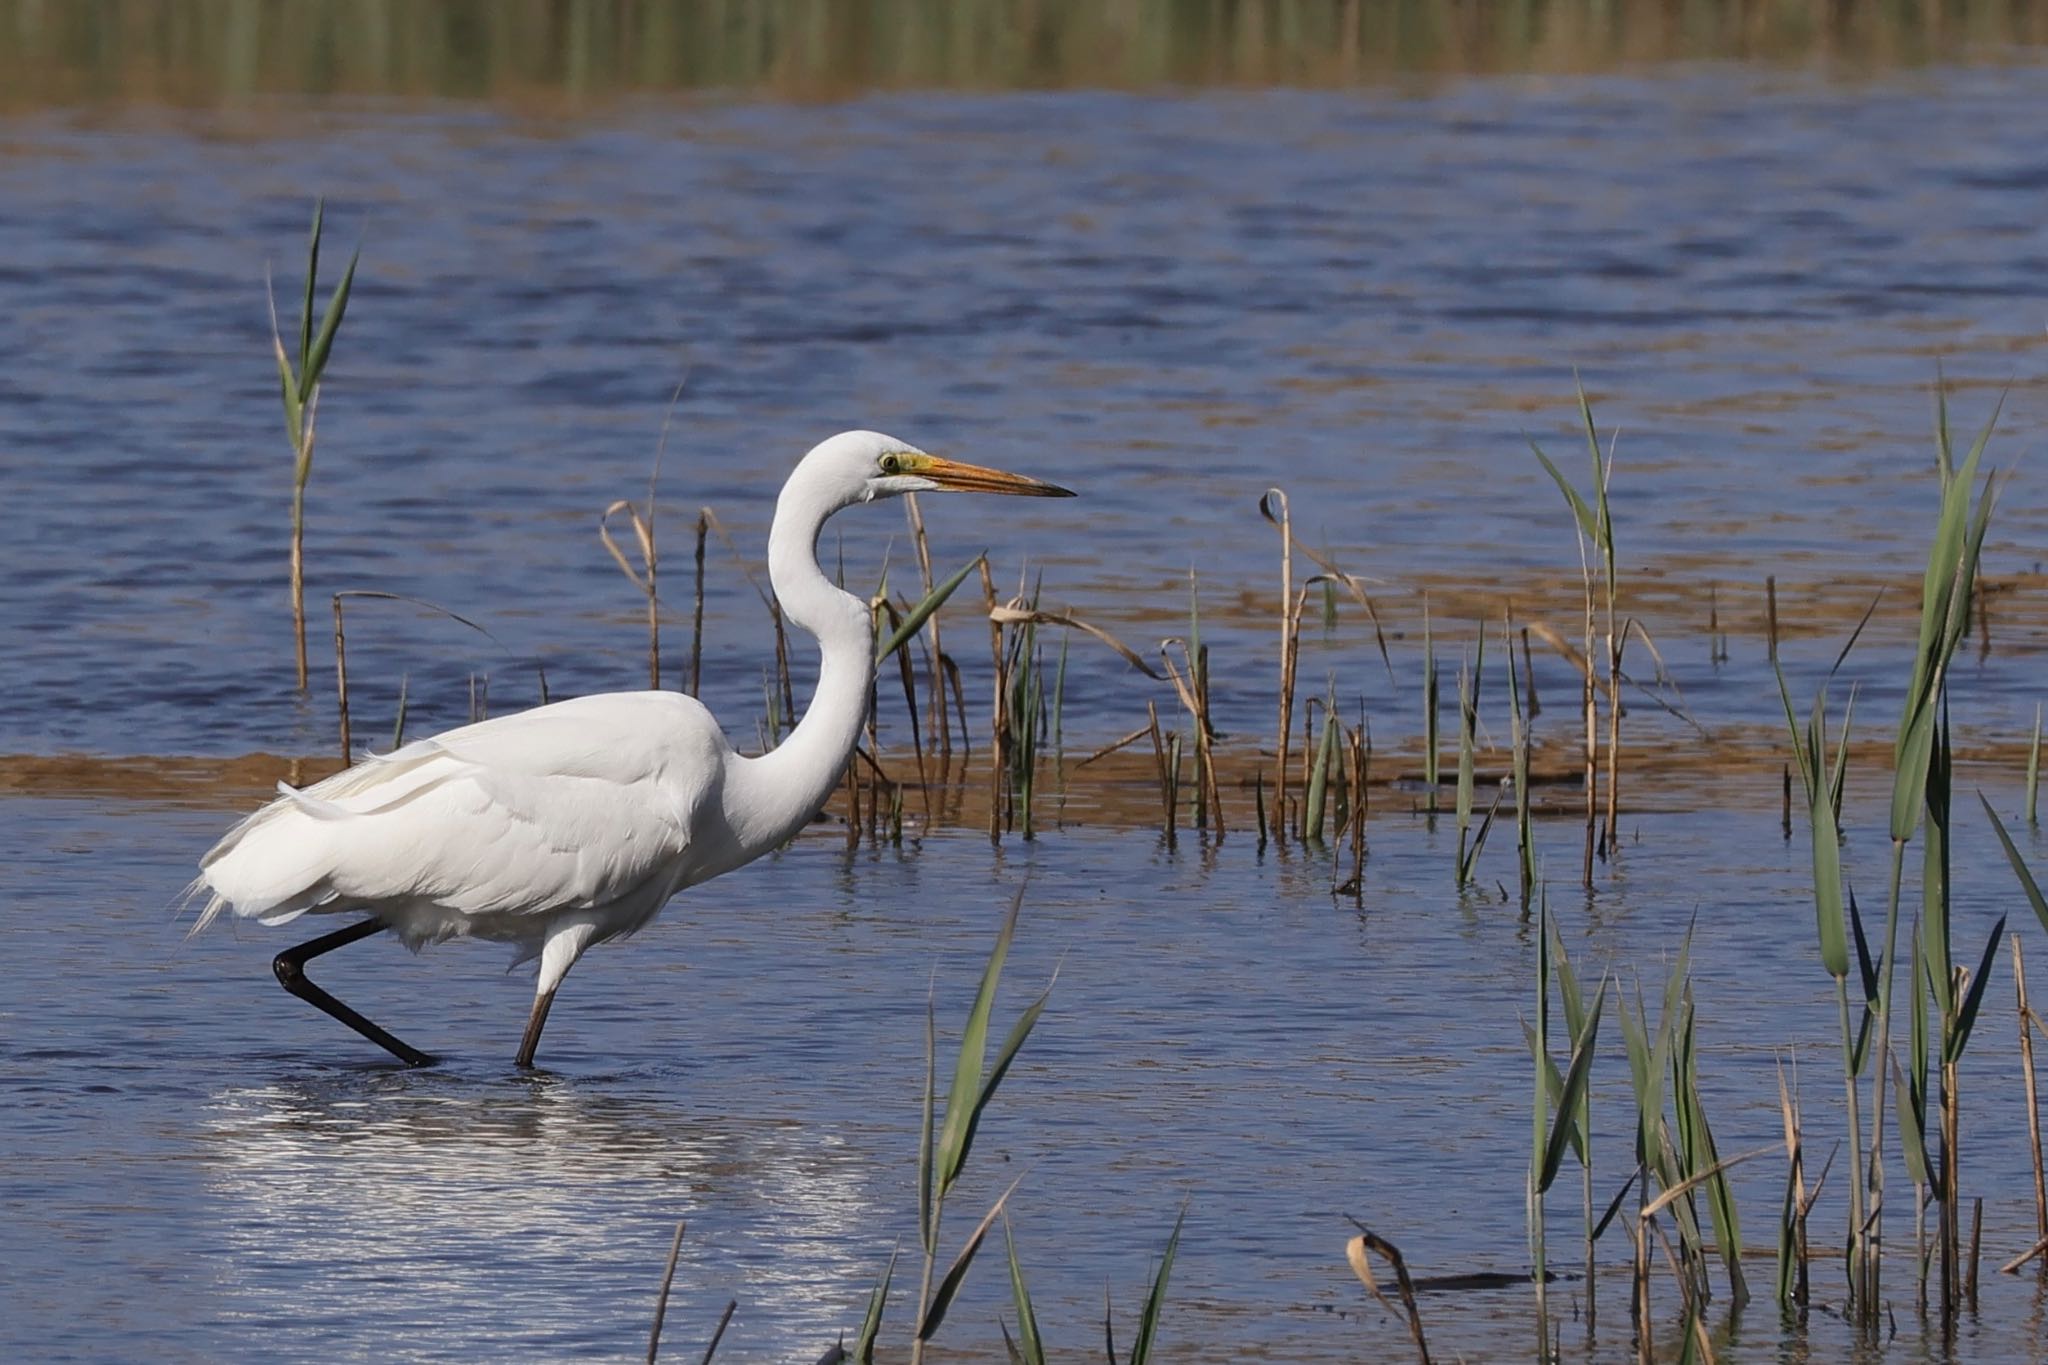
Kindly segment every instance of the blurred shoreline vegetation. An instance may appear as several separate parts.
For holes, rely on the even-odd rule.
[[[1125,0],[1097,5],[1049,5],[1040,0],[435,0],[0,0],[0,111],[145,104],[206,108],[253,100],[309,98],[439,98],[570,109],[615,99],[699,93],[791,100],[844,98],[872,90],[1376,85],[1494,74],[1568,74],[1622,70],[1675,61],[1752,61],[1856,73],[1942,62],[2035,60],[2048,36],[2048,0],[1330,0]]]

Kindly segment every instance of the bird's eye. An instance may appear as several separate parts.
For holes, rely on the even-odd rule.
[[[903,465],[903,459],[900,454],[892,452],[882,455],[880,459],[880,469],[884,474],[891,475],[900,473]]]

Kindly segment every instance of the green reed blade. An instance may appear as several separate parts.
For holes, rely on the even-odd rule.
[[[1489,834],[1495,823],[1499,806],[1505,794],[1505,787],[1496,789],[1493,800],[1474,833],[1470,846],[1460,861],[1458,873],[1459,885],[1468,885],[1474,880],[1476,867]]]
[[[1330,774],[1335,758],[1340,727],[1331,708],[1326,705],[1320,742],[1310,772],[1304,815],[1304,837],[1312,844],[1322,844]]]
[[[310,390],[310,384],[303,381],[309,369],[314,304],[324,215],[324,198],[316,197],[308,243],[308,262],[299,323],[297,354],[301,379],[300,394],[302,399]]]
[[[1588,1017],[1579,980],[1564,945],[1554,917],[1550,922],[1554,971],[1559,985],[1567,1030],[1576,1039],[1585,1029]],[[1575,1128],[1585,1141],[1590,1141],[1590,1089],[1581,1098]],[[1599,988],[1603,994],[1608,983],[1608,976],[1603,972]],[[1590,1158],[1582,1151],[1580,1157],[1582,1164],[1590,1165]]]
[[[1980,791],[1980,801],[1998,836],[2007,858],[2026,897],[2041,923],[2044,931],[2048,931],[2048,903],[2026,863],[1996,812]]]
[[[1798,1172],[1796,1167],[1788,1162],[1781,1201],[1776,1252],[1776,1298],[1782,1308],[1791,1308],[1796,1302],[1797,1266],[1797,1211],[1796,1193]]]
[[[1837,740],[1836,754],[1828,783],[1829,806],[1835,827],[1839,832],[1842,806],[1857,690],[1852,687]]]
[[[1898,1087],[1899,1123],[1906,1137],[1906,1153],[1909,1176],[1917,1184],[1930,1184],[1926,1142],[1929,1051],[1927,998],[1931,991],[1922,936],[1916,931],[1911,942],[1910,967],[1915,986],[1908,1018],[1909,1027],[1907,1075]],[[1897,1080],[1897,1066],[1894,1060],[1894,1073]]]
[[[1018,1321],[1018,1345],[1010,1351],[1012,1360],[1020,1365],[1045,1365],[1045,1356],[1032,1302],[1016,1250],[1009,1220],[1005,1215],[1003,1222],[1005,1243],[1014,1307]]]
[[[1011,1029],[997,1053],[995,1062],[978,1094],[967,1125],[961,1152],[962,1163],[971,1145],[982,1113],[990,1102],[1018,1052],[1046,1007],[1052,987],[1050,982],[1045,990],[1025,1009]]]
[[[1995,954],[2005,930],[2006,918],[2002,915],[1988,938],[1977,969],[1970,981],[1953,1029],[1944,1047],[1944,1061],[1952,1064],[1959,1061],[1967,1047],[1991,973]]]
[[[850,1355],[856,1365],[873,1365],[873,1353],[883,1316],[887,1296],[893,1277],[893,1272],[901,1247],[893,1251],[883,1276],[871,1293],[861,1327]]]
[[[932,1299],[918,1325],[916,1336],[919,1341],[929,1341],[942,1324],[947,1312],[963,1284],[967,1273],[989,1230],[1002,1214],[1008,1199],[1024,1178],[1021,1174],[995,1202],[966,1240],[933,1293]]]
[[[1924,573],[1921,617],[1911,683],[1906,696],[1894,761],[1895,775],[1890,826],[1893,842],[1906,842],[1918,824],[1927,769],[1934,745],[1935,715],[1942,678],[1966,625],[1982,541],[1997,492],[1994,480],[1987,479],[1972,516],[1972,498],[1979,460],[1997,419],[1996,410],[1977,442],[1944,489],[1937,528]]]
[[[1597,543],[1602,551],[1604,576],[1608,591],[1609,628],[1612,632],[1612,614],[1616,581],[1614,536],[1608,493],[1612,470],[1612,457],[1603,458],[1589,400],[1582,382],[1575,373],[1576,395],[1582,424],[1592,464],[1595,511],[1599,532]]]
[[[1818,937],[1823,968],[1838,980],[1845,979],[1849,970],[1848,953],[1844,930],[1844,889],[1840,858],[1840,838],[1827,784],[1824,780],[1826,729],[1823,692],[1816,695],[1803,752],[1802,768],[1810,773],[1808,784],[1812,872]]]
[[[1566,501],[1576,520],[1580,530],[1596,547],[1602,544],[1599,522],[1582,497],[1540,447],[1532,439],[1529,444],[1532,451],[1553,480]]]
[[[1948,833],[1950,806],[1952,755],[1944,687],[1935,743],[1932,749],[1926,782],[1923,849],[1921,933],[1932,1000],[1937,1016],[1948,1021],[1953,1011],[1950,946]]]
[[[1560,1113],[1559,1104],[1565,1094],[1565,1078],[1563,1072],[1544,1047],[1534,1028],[1524,1021],[1522,1025],[1526,1042],[1539,1069],[1542,1096],[1534,1111],[1532,1143],[1536,1169],[1540,1172],[1549,1151],[1553,1115]],[[1583,1128],[1574,1120],[1565,1135],[1574,1155],[1584,1165]]]
[[[1916,1185],[1929,1188],[1933,1183],[1932,1169],[1928,1151],[1925,1092],[1902,1074],[1895,1057],[1892,1062],[1897,1111],[1897,1125],[1900,1132],[1903,1157],[1909,1180]]]
[[[1556,1178],[1567,1146],[1578,1147],[1583,1162],[1583,1143],[1570,1141],[1577,1128],[1577,1115],[1588,1088],[1591,1063],[1597,1049],[1597,1036],[1608,983],[1603,979],[1586,1017],[1584,1030],[1574,1039],[1570,1063],[1565,1075],[1554,1124],[1545,1145],[1542,1171],[1538,1185],[1539,1194],[1546,1193]]]
[[[351,256],[349,264],[330,297],[319,328],[300,373],[300,384],[307,397],[321,381],[335,336],[346,312],[360,258],[360,246]]]
[[[1680,1098],[1682,1119],[1681,1126],[1686,1135],[1688,1175],[1706,1170],[1713,1172],[1705,1182],[1709,1215],[1731,1287],[1731,1293],[1738,1302],[1748,1297],[1740,1262],[1742,1244],[1738,1211],[1731,1186],[1721,1162],[1698,1086],[1695,1017],[1689,989],[1683,1022],[1683,1062]]]
[[[954,1075],[937,1144],[935,1172],[937,1197],[941,1199],[949,1192],[964,1165],[981,1104],[985,1102],[982,1072],[990,1019],[1005,958],[1010,946],[1022,901],[1021,887],[1013,898],[987,962],[959,1044]]]
[[[1127,1361],[1127,1365],[1148,1365],[1157,1341],[1159,1323],[1168,1284],[1185,1220],[1186,1208],[1184,1204],[1171,1233],[1145,1304]]]
[[[1811,724],[1803,729],[1797,718],[1782,668],[1777,660],[1773,658],[1772,663],[1789,737],[1809,801],[1819,781],[1819,768],[1812,741],[1813,731]],[[1824,702],[1826,689],[1822,687],[1816,691],[1815,710],[1821,709]]]
[[[2038,824],[2037,816],[2042,738],[2042,706],[2037,701],[2037,711],[2030,742],[2026,774],[2026,793],[2025,816],[2030,826]]]
[[[393,752],[402,746],[408,708],[409,673],[402,673],[400,691],[398,697],[391,746]]]
[[[303,409],[298,393],[298,382],[280,342],[275,347],[275,358],[280,377],[282,402],[287,420],[287,434],[291,439],[295,454],[303,444]]]
[[[1647,1017],[1638,986],[1638,998],[1632,1010],[1624,1000],[1620,1013],[1626,1049],[1630,1065],[1631,1086],[1637,1105],[1637,1151],[1640,1163],[1654,1172],[1661,1165],[1661,1066],[1654,1063],[1647,1035]]]
[[[919,1226],[922,1247],[928,1257],[935,1252],[936,1232],[934,1210],[937,1185],[934,1162],[935,1070],[936,1063],[935,1006],[932,994],[928,993],[925,1045],[926,1063],[918,1157]]]
[[[936,587],[906,613],[901,623],[881,645],[877,653],[877,661],[885,660],[913,637],[981,562],[985,556],[977,555]]]

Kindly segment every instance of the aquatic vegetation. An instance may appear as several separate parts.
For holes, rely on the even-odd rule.
[[[287,429],[293,453],[289,582],[293,613],[297,682],[302,693],[309,683],[304,602],[304,519],[306,490],[311,476],[319,395],[332,344],[347,308],[362,248],[358,246],[315,324],[314,310],[324,218],[324,201],[316,199],[312,218],[302,303],[296,334],[296,364],[279,331],[274,296],[270,299],[272,338]]]

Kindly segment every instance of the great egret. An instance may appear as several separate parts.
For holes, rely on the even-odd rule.
[[[289,789],[236,826],[202,858],[193,893],[209,892],[199,928],[227,909],[267,924],[285,924],[307,913],[362,912],[368,918],[277,954],[273,968],[283,986],[414,1066],[432,1061],[306,979],[308,960],[389,928],[414,949],[459,936],[515,944],[519,962],[539,958],[536,995],[515,1063],[529,1068],[556,991],[573,964],[591,945],[641,928],[677,892],[734,869],[783,844],[815,814],[836,784],[865,720],[876,664],[868,605],[830,583],[816,561],[816,544],[824,522],[842,508],[911,492],[951,490],[1030,496],[1073,496],[1067,489],[1027,477],[945,460],[877,432],[853,431],[831,437],[804,456],[780,492],[769,538],[770,579],[786,617],[818,638],[822,663],[811,706],[784,743],[757,758],[737,754],[703,704],[677,692],[645,691],[590,695],[468,725],[374,756],[304,790]]]

